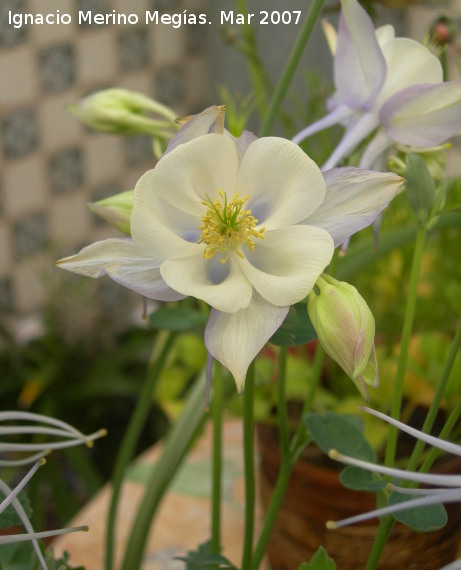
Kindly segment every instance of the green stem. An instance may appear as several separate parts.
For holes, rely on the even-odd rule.
[[[242,557],[242,568],[249,569],[251,566],[253,545],[254,525],[255,491],[254,445],[254,361],[248,371],[245,384],[243,408],[243,432],[245,491],[245,520],[244,541]]]
[[[275,487],[267,510],[265,516],[262,529],[253,555],[253,562],[251,567],[242,566],[242,568],[251,568],[251,570],[258,570],[265,553],[277,516],[279,510],[284,498],[290,479],[293,467],[292,462],[286,462],[281,464],[281,468],[279,472]]]
[[[308,393],[303,405],[299,424],[296,433],[292,440],[290,448],[292,459],[296,461],[299,456],[300,456],[309,440],[306,427],[303,419],[307,413],[311,411],[315,397],[316,392],[321,381],[325,352],[320,343],[317,343],[311,380]]]
[[[390,515],[380,518],[378,530],[374,543],[365,567],[365,570],[376,570],[382,555],[385,546],[388,540],[393,527],[395,523],[395,519]]]
[[[132,459],[143,427],[152,403],[152,393],[157,380],[176,337],[176,333],[170,333],[167,337],[157,359],[153,365],[143,386],[129,424],[124,436],[115,464],[112,483],[112,493],[109,508],[106,531],[106,557],[105,566],[106,570],[112,570],[114,562],[114,547],[116,523],[118,504],[126,468]]]
[[[263,525],[255,550],[253,557],[253,569],[258,570],[267,547],[277,515],[288,485],[294,463],[292,461],[290,452],[288,422],[287,417],[286,384],[287,349],[283,346],[280,350],[279,365],[278,388],[278,404],[277,408],[279,431],[279,437],[281,452],[281,465],[274,491],[264,519]]]
[[[309,9],[308,13],[288,59],[281,77],[276,87],[272,97],[262,126],[259,132],[259,136],[267,136],[272,130],[274,125],[280,108],[290,85],[303,52],[309,39],[314,26],[320,15],[323,6],[324,0],[313,0]]]
[[[281,347],[279,357],[279,371],[277,387],[278,389],[278,403],[277,410],[279,433],[279,438],[282,460],[283,462],[289,455],[289,435],[287,411],[286,392],[286,377],[287,355],[287,347]]]
[[[189,392],[183,412],[172,428],[166,440],[161,456],[153,468],[150,480],[146,483],[146,491],[141,501],[132,526],[122,565],[120,570],[137,570],[141,568],[146,542],[153,518],[164,494],[171,482],[187,451],[202,427],[206,416],[204,411],[203,398],[205,387],[205,375],[201,374],[197,379],[194,385]]]
[[[212,479],[213,483],[212,492],[211,531],[211,548],[213,553],[219,553],[221,544],[221,505],[222,483],[222,428],[223,394],[224,391],[221,364],[216,360],[214,364],[213,399],[212,409],[213,423],[213,450]]]
[[[260,119],[264,117],[267,111],[267,98],[272,88],[272,84],[260,58],[257,47],[253,28],[248,19],[248,9],[246,0],[235,0],[237,11],[245,16],[245,24],[241,25],[242,33],[244,44],[241,50],[246,58],[251,82],[257,108]]]
[[[460,325],[450,348],[450,351],[444,367],[440,381],[437,386],[436,392],[432,401],[421,430],[424,433],[429,433],[433,425],[437,415],[441,401],[444,395],[447,384],[459,349],[461,345],[461,325]],[[407,467],[408,470],[415,470],[418,464],[425,445],[423,441],[418,440],[414,448]]]
[[[398,419],[400,415],[404,386],[404,381],[407,364],[409,347],[413,326],[417,295],[417,289],[420,272],[421,264],[427,232],[426,227],[420,226],[417,232],[409,284],[406,300],[406,305],[401,340],[401,344],[391,406],[390,415],[393,418]],[[393,466],[395,458],[398,432],[397,428],[390,426],[385,456],[385,466]]]

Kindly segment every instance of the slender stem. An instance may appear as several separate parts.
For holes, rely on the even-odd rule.
[[[383,551],[395,523],[395,520],[392,515],[388,515],[381,518],[379,524],[378,531],[371,551],[364,570],[376,570],[378,566]]]
[[[290,85],[303,52],[309,39],[314,26],[320,15],[325,0],[313,0],[309,9],[308,13],[285,66],[284,70],[271,99],[265,119],[259,133],[259,136],[267,136],[272,130],[280,108]]]
[[[248,20],[248,9],[246,0],[235,0],[236,7],[239,13],[243,14],[246,22],[241,26],[244,45],[242,51],[247,60],[248,69],[258,112],[261,120],[267,112],[267,100],[268,94],[272,88],[272,84],[260,58],[256,44],[255,34],[252,26]]]
[[[182,462],[191,444],[201,429],[206,416],[203,404],[203,395],[205,387],[205,374],[198,377],[194,385],[189,391],[185,407],[181,415],[172,428],[167,437],[161,456],[153,468],[151,477],[146,486],[146,491],[135,516],[130,535],[126,548],[121,570],[133,570],[141,568],[146,542],[153,518],[164,494],[171,482],[175,473]]]
[[[293,466],[290,450],[287,413],[286,390],[286,381],[287,349],[281,346],[279,360],[278,389],[278,404],[277,408],[279,432],[279,437],[281,453],[281,465],[280,469],[272,497],[263,522],[263,525],[253,556],[251,569],[258,570],[267,547],[277,515],[285,494],[290,478]]]
[[[289,455],[289,436],[287,410],[286,393],[286,377],[287,355],[287,347],[281,347],[279,357],[278,393],[278,400],[277,413],[278,419],[279,437],[282,459],[283,462]]]
[[[427,232],[426,227],[420,226],[417,232],[409,284],[406,300],[406,305],[401,340],[401,345],[390,413],[392,418],[398,419],[400,415],[404,385],[404,381],[408,357],[409,347],[413,326],[417,294],[417,289],[422,259]],[[392,426],[390,427],[385,456],[385,466],[392,466],[394,462],[396,453],[398,430]]]
[[[242,568],[248,569],[251,568],[254,528],[255,490],[254,446],[254,361],[248,371],[245,384],[243,410],[243,431],[245,490],[245,520],[244,541],[242,557]]]
[[[315,356],[313,366],[313,371],[310,384],[308,393],[303,406],[302,415],[304,415],[311,411],[315,396],[317,390],[322,376],[322,372],[325,354],[324,349],[318,341],[316,348]]]
[[[293,459],[299,457],[304,447],[308,442],[307,429],[303,420],[306,414],[311,411],[317,389],[320,383],[322,372],[325,354],[323,347],[317,342],[310,385],[308,393],[303,405],[301,416],[295,435],[292,440],[290,447],[290,451]]]
[[[133,458],[138,441],[152,402],[152,392],[167,357],[176,337],[176,333],[171,332],[167,337],[160,353],[152,367],[143,386],[133,413],[123,439],[116,459],[113,476],[112,485],[112,493],[109,508],[106,531],[106,557],[105,566],[106,570],[112,570],[114,561],[114,549],[116,522],[117,512],[120,494],[127,465]]]
[[[211,531],[211,548],[213,552],[220,553],[221,537],[221,505],[222,483],[222,424],[223,402],[223,381],[221,365],[218,361],[214,361],[214,368],[213,397],[212,411],[213,421],[213,450],[212,473],[212,479],[213,483],[212,492]]]
[[[421,430],[424,433],[429,433],[433,425],[439,410],[439,406],[442,399],[459,349],[461,345],[461,325],[460,325],[450,348],[450,351],[444,367],[440,381],[437,386],[436,392],[432,401]],[[414,448],[407,467],[408,470],[415,470],[419,462],[425,444],[422,440],[418,440]]]
[[[241,566],[243,568],[251,568],[251,570],[258,570],[265,553],[277,516],[279,510],[284,498],[290,479],[293,467],[292,462],[283,462],[281,466],[271,499],[267,510],[265,516],[262,529],[253,555],[252,567]]]

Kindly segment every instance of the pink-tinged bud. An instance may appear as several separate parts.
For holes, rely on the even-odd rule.
[[[112,196],[94,203],[89,203],[88,206],[92,212],[100,216],[117,229],[126,235],[130,235],[130,219],[133,206],[133,201],[134,191],[130,190]]]
[[[320,342],[328,355],[339,364],[356,385],[363,397],[368,398],[367,385],[376,387],[378,383],[378,375],[377,364],[374,346],[375,324],[374,318],[367,304],[356,288],[345,282],[340,282],[324,273],[316,282],[319,292],[312,291],[309,296],[307,310]]]

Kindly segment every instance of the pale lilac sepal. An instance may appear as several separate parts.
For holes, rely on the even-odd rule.
[[[350,236],[371,224],[377,216],[389,203],[393,198],[403,182],[402,178],[392,173],[379,173],[352,167],[334,168],[323,173],[326,185],[326,196],[321,206],[304,223],[323,228],[333,237],[335,247],[341,244]]]
[[[461,131],[461,80],[436,84],[426,84],[414,85],[402,90],[390,97],[382,107],[379,117],[389,137],[395,141],[403,144],[425,148],[439,145],[457,134]]]
[[[165,155],[181,144],[188,142],[200,136],[213,132],[223,132],[224,124],[224,107],[212,106],[198,114],[184,120],[187,120],[180,130],[169,142],[166,150],[164,154]]]
[[[334,71],[335,85],[341,102],[357,110],[368,110],[371,106],[379,93],[386,78],[387,66],[376,36],[373,24],[369,16],[356,0],[343,0],[341,16],[339,20],[337,45],[334,62]]]
[[[84,248],[76,255],[58,261],[57,265],[62,268],[81,275],[96,278],[107,275],[116,282],[148,298],[163,301],[183,300],[184,296],[171,289],[165,282],[161,276],[160,271],[161,260],[147,257],[138,252],[131,239],[109,238],[109,239],[97,242]]]

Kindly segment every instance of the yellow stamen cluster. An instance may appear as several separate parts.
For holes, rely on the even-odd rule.
[[[203,242],[206,246],[203,253],[203,258],[210,259],[218,252],[227,255],[220,261],[225,264],[232,250],[243,259],[242,246],[247,245],[252,252],[255,244],[252,238],[264,238],[265,228],[255,229],[258,221],[255,217],[251,215],[251,210],[242,210],[243,205],[248,199],[250,195],[240,198],[238,193],[234,194],[232,200],[228,203],[226,194],[219,188],[218,192],[219,196],[214,202],[209,198],[202,201],[203,206],[207,206],[207,210],[202,219],[202,224],[199,228],[202,232],[198,244]]]

